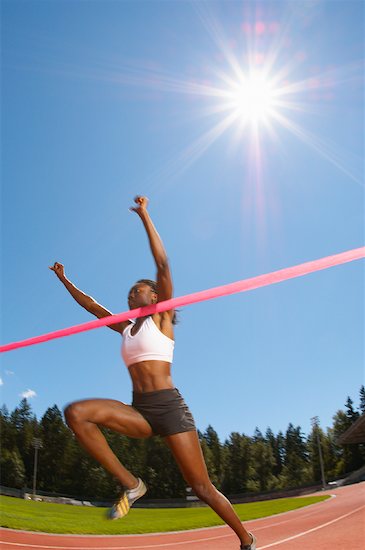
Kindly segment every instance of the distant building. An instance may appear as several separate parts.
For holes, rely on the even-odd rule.
[[[337,439],[337,443],[342,445],[345,444],[352,444],[365,443],[365,412]]]

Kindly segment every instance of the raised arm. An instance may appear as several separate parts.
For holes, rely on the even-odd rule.
[[[92,297],[87,295],[77,288],[66,276],[64,271],[64,267],[61,263],[55,262],[54,266],[49,266],[49,269],[55,272],[58,278],[64,285],[76,302],[89,312],[99,318],[105,317],[113,314],[112,313],[96,302]],[[106,326],[113,330],[122,333],[128,322],[124,322]]]
[[[148,237],[151,250],[157,269],[157,284],[158,302],[172,298],[173,290],[172,279],[167,256],[163,243],[155,227],[147,210],[148,202],[147,197],[137,196],[135,199],[136,207],[130,208],[139,215],[145,228]]]

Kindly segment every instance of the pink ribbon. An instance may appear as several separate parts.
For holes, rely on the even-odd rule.
[[[145,307],[132,310],[73,326],[42,335],[0,346],[0,352],[6,352],[15,349],[41,343],[50,340],[124,321],[152,314],[227,295],[247,291],[311,273],[317,271],[363,258],[365,257],[365,246],[341,253],[262,275],[187,295],[174,298]]]

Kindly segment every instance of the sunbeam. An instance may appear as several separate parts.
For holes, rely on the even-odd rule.
[[[356,61],[338,66],[326,67],[322,72],[318,66],[313,70],[303,67],[308,73],[298,78],[298,62],[295,56],[282,55],[289,32],[289,22],[280,24],[275,21],[265,24],[261,21],[241,24],[241,34],[246,32],[244,47],[232,46],[220,21],[213,13],[208,4],[194,3],[193,7],[206,31],[213,41],[220,57],[220,63],[207,58],[207,69],[198,77],[183,77],[146,62],[111,62],[90,68],[63,67],[60,72],[79,78],[87,78],[114,83],[121,88],[135,87],[169,94],[190,96],[195,102],[190,102],[191,121],[196,117],[212,117],[212,128],[207,130],[164,163],[162,168],[147,176],[146,183],[166,178],[170,180],[180,175],[203,155],[221,135],[231,128],[231,139],[237,143],[252,141],[252,148],[260,152],[257,158],[264,162],[264,149],[260,147],[260,141],[269,140],[278,146],[278,134],[275,127],[285,129],[356,182],[361,184],[361,175],[356,173],[357,158],[352,162],[349,154],[322,137],[315,135],[303,126],[303,117],[298,121],[298,114],[323,115],[323,102],[318,100],[314,94],[322,94],[322,98],[344,86],[355,86],[363,82],[363,61]],[[271,32],[265,41],[259,43],[259,39],[266,31]],[[190,119],[184,114],[184,122]]]

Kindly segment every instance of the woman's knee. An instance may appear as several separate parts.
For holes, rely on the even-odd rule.
[[[74,402],[67,405],[64,409],[64,414],[66,423],[70,428],[81,421],[85,420],[85,415],[83,409],[84,408],[81,402]]]
[[[209,481],[205,482],[199,482],[192,484],[192,488],[197,497],[204,502],[210,501],[212,497],[214,497],[217,492],[217,491],[213,484]]]

